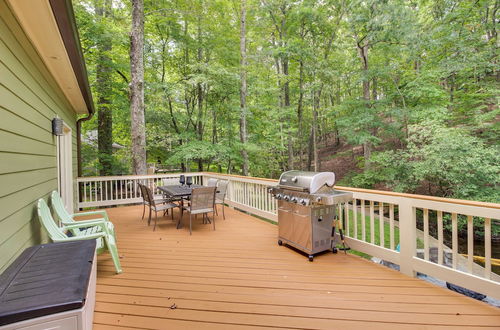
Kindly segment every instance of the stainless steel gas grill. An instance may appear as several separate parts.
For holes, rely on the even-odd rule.
[[[309,260],[313,262],[314,254],[330,249],[332,236],[332,223],[335,217],[337,204],[352,200],[352,193],[333,190],[335,175],[331,172],[308,172],[295,170],[282,173],[278,185],[269,188],[269,192],[278,200],[279,245],[285,243],[308,254]]]

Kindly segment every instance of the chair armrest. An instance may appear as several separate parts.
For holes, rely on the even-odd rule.
[[[77,213],[72,214],[71,216],[72,218],[81,216],[94,215],[100,215],[107,221],[109,221],[109,219],[106,211],[102,210],[98,210],[94,211],[89,211]]]
[[[106,233],[100,232],[102,233],[96,233],[89,235],[76,236],[65,238],[63,238],[53,239],[53,242],[58,242],[73,241],[86,240],[102,238],[107,236]]]
[[[74,229],[90,227],[98,227],[100,228],[102,233],[109,234],[109,231],[107,227],[105,222],[101,221],[94,222],[90,221],[89,221],[85,223],[76,222],[68,225],[64,225],[64,229]]]
[[[98,225],[102,223],[106,224],[107,220],[103,218],[96,218],[98,219],[86,220],[78,220],[69,222],[67,221],[61,221],[62,224],[66,226],[70,226],[76,224],[86,225],[89,226]]]

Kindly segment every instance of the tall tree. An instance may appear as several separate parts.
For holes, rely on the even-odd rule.
[[[247,106],[246,102],[247,94],[247,55],[246,32],[246,0],[241,0],[241,9],[240,40],[240,77],[241,81],[240,92],[240,141],[242,145],[241,153],[243,161],[242,171],[243,175],[247,176],[249,171],[249,164],[248,153],[246,149],[247,139]]]
[[[144,45],[144,5],[143,0],[132,0],[132,27],[130,35],[131,39],[130,46],[130,58],[131,72],[130,95],[131,127],[132,161],[132,169],[134,174],[146,174],[146,143],[145,126],[144,103],[144,61],[143,57]]]
[[[112,145],[113,141],[112,98],[112,71],[110,53],[112,49],[112,41],[110,33],[103,32],[96,41],[97,54],[96,75],[96,83],[98,118],[98,158],[100,166],[100,175],[104,176],[108,175],[112,175],[112,162],[113,152]],[[110,17],[112,13],[112,4],[111,0],[96,1],[96,14],[100,20],[101,26],[105,25],[104,21]]]

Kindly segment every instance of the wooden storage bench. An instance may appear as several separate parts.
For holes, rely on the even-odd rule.
[[[0,276],[0,330],[24,329],[35,330],[47,329],[82,330],[92,329],[93,314],[95,303],[96,273],[95,240],[87,240],[47,244],[34,246],[27,249]]]

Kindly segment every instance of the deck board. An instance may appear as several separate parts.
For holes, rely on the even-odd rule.
[[[226,209],[226,220],[216,217],[216,231],[209,225],[201,224],[201,218],[194,223],[192,237],[186,228],[177,230],[169,216],[160,218],[156,232],[141,219],[142,207],[133,206],[107,209],[116,229],[119,251],[124,272],[116,276],[109,254],[99,255],[96,311],[94,317],[95,329],[141,328],[146,329],[328,329],[341,328],[351,329],[366,328],[383,329],[496,328],[500,323],[500,309],[419,280],[352,255],[326,253],[318,255],[311,264],[304,255],[285,247],[276,245],[277,226],[268,223],[234,210]]]

